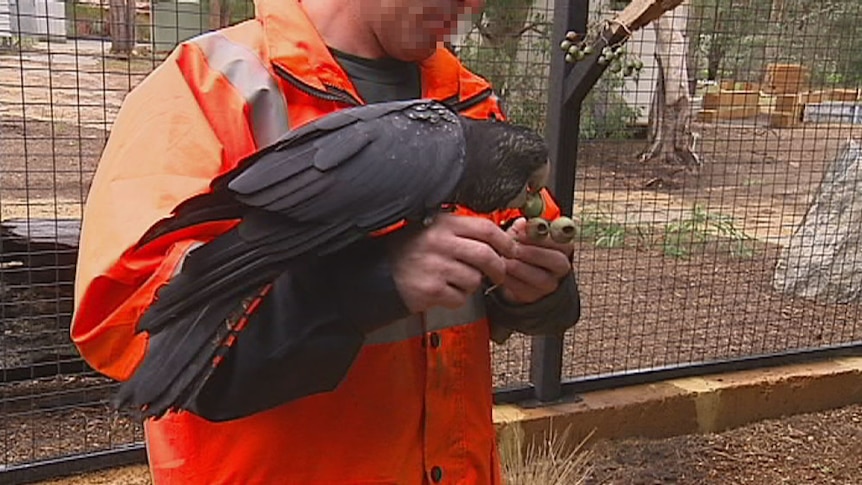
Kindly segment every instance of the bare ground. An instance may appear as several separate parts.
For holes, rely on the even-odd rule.
[[[660,484],[699,484],[722,485],[757,484],[767,485],[808,483],[848,485],[862,483],[862,404],[839,409],[767,420],[720,433],[701,435],[688,435],[658,440],[633,439],[599,442],[593,448],[593,472],[587,484],[643,485]]]

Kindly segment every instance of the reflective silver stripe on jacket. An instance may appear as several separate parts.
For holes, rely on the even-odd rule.
[[[259,58],[250,50],[229,40],[220,32],[210,32],[197,37],[190,41],[200,47],[210,68],[222,74],[237,90],[246,102],[249,108],[252,130],[256,145],[261,148],[274,142],[288,131],[289,125],[285,101],[276,81]]]
[[[485,317],[486,313],[484,301],[484,292],[480,290],[476,292],[466,304],[455,310],[439,307],[428,310],[424,315],[425,324],[423,327],[423,315],[413,315],[387,325],[373,332],[366,337],[365,345],[386,344],[405,340],[422,335],[425,332],[430,332],[472,323]]]

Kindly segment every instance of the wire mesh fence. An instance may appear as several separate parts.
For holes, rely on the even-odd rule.
[[[451,49],[467,67],[490,81],[501,100],[509,121],[530,126],[540,131],[544,129],[546,101],[548,86],[548,68],[553,51],[549,48],[553,19],[553,4],[527,0],[508,0],[488,4],[482,18],[461,29],[461,35],[452,39]],[[530,339],[515,336],[502,345],[493,345],[494,357],[494,385],[501,387],[517,387],[526,385],[529,381],[530,369]]]
[[[564,376],[573,379],[858,343],[862,338],[858,300],[858,214],[857,150],[847,147],[862,131],[858,115],[860,68],[858,48],[862,7],[854,1],[691,0],[635,35],[625,47],[626,55],[644,64],[633,76],[609,68],[583,106],[575,199],[581,238],[575,257],[587,314],[576,330],[567,336]],[[594,2],[593,20],[614,14],[614,2]]]
[[[113,387],[110,382],[85,368],[69,338],[69,325],[72,314],[77,241],[83,205],[96,164],[123,96],[150,69],[133,70],[109,55],[110,43],[74,36],[78,5],[59,2],[0,2],[0,43],[0,210],[2,217],[0,284],[2,303],[0,310],[0,397],[2,418],[0,446],[0,472],[5,477],[14,476],[13,471],[31,464],[71,456],[82,456],[142,441],[141,425],[109,411],[105,399]]]
[[[862,57],[862,6],[855,1],[691,0],[650,26],[636,32],[581,105],[576,177],[574,210],[579,231],[574,262],[583,298],[582,322],[565,336],[563,378],[574,380],[807,349],[833,347],[862,342],[858,308],[860,227],[859,149],[850,142],[862,138],[862,103],[859,99]],[[254,15],[249,1],[171,2],[0,0],[0,211],[2,215],[0,258],[0,403],[0,471],[43,460],[120,449],[143,440],[140,424],[106,406],[113,384],[84,368],[69,340],[78,225],[95,166],[125,94],[144,79],[179,41]],[[511,120],[545,130],[550,58],[564,54],[552,36],[553,4],[550,0],[489,0],[486,12],[454,39],[451,48],[468,66],[494,83]],[[530,383],[530,339],[514,336],[503,345],[493,344],[495,387],[518,387]],[[590,1],[593,26],[625,7],[628,1]]]

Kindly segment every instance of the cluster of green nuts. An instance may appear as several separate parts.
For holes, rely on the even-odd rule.
[[[527,220],[527,229],[528,237],[534,240],[539,240],[549,237],[554,241],[558,243],[569,243],[574,239],[576,230],[574,222],[571,218],[563,216],[557,218],[550,222],[540,216],[544,211],[544,201],[538,193],[528,194],[528,195],[522,211]]]
[[[597,61],[600,65],[608,65],[608,70],[614,73],[622,72],[624,77],[629,77],[633,75],[639,75],[644,66],[643,62],[639,59],[630,57],[623,46],[619,45],[617,46],[606,46],[602,48]],[[595,48],[584,41],[578,33],[570,31],[560,45],[561,50],[565,52],[565,61],[571,63],[575,63],[582,60],[595,52]]]
[[[594,52],[593,47],[582,41],[580,34],[570,31],[566,35],[565,39],[562,41],[560,47],[566,54],[565,56],[566,62],[573,63],[578,62]]]

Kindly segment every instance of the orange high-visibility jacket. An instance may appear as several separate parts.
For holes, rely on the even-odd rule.
[[[184,42],[126,98],[115,123],[91,186],[83,220],[71,337],[91,367],[117,380],[126,380],[147,352],[147,336],[134,334],[136,323],[160,286],[166,284],[189,249],[231,228],[231,223],[212,223],[191,228],[135,253],[131,248],[142,234],[184,200],[207,190],[212,179],[289,129],[356,102],[360,98],[295,0],[257,0],[255,19]],[[435,311],[407,318],[370,335],[338,389],[304,398],[240,419],[215,424],[189,412],[173,413],[145,424],[150,464],[155,484],[405,484],[435,483],[492,484],[500,481],[491,415],[492,403],[488,324],[480,294],[471,304],[455,311]],[[487,82],[463,68],[453,55],[442,47],[421,66],[423,97],[449,102],[467,116],[504,118]],[[548,218],[560,213],[549,198]],[[310,369],[284,369],[284,373],[314,371]],[[513,214],[495,214],[500,220]]]

